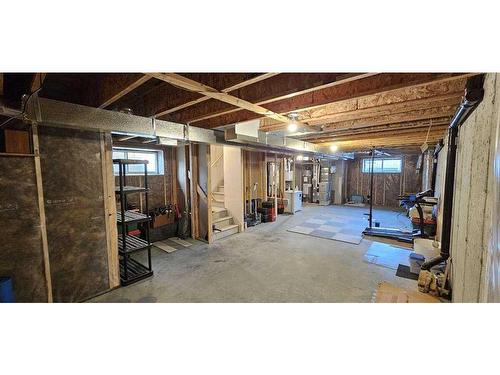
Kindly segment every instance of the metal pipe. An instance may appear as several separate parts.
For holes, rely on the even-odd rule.
[[[457,138],[460,126],[465,122],[468,117],[483,99],[484,93],[483,85],[484,81],[484,74],[470,78],[467,82],[465,94],[460,105],[450,123],[448,130],[448,150],[446,163],[445,180],[443,200],[443,220],[440,256],[424,263],[421,268],[423,270],[428,270],[434,266],[448,259],[450,255],[450,248],[452,223],[454,184],[457,145]]]

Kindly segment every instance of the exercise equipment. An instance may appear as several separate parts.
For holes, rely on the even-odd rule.
[[[374,178],[373,168],[376,149],[370,152],[371,159],[370,178],[370,194],[368,198],[370,206],[368,216],[369,225],[363,232],[364,235],[374,236],[394,239],[401,242],[412,243],[415,237],[427,238],[424,229],[424,217],[421,205],[424,204],[436,204],[435,201],[427,201],[426,198],[434,196],[432,189],[414,194],[401,195],[397,198],[400,202],[400,206],[404,207],[408,210],[415,205],[419,215],[420,228],[416,231],[405,231],[394,228],[379,227],[378,225],[373,226],[373,176]]]

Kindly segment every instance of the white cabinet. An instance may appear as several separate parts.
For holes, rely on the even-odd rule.
[[[289,190],[291,191],[285,191],[284,193],[287,203],[285,207],[285,212],[294,214],[296,212],[301,210],[302,208],[302,191],[293,191]]]

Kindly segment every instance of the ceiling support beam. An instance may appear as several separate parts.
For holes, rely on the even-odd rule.
[[[99,99],[98,108],[105,108],[109,106],[117,101],[121,98],[146,82],[152,78],[146,75],[138,74],[126,74],[119,77],[110,76],[110,82],[104,82],[104,91],[102,97]]]
[[[261,81],[270,78],[280,73],[265,73],[256,77],[249,79],[237,84],[231,86],[222,90],[222,92],[228,93],[238,89]],[[199,98],[177,106],[157,113],[153,116],[159,117],[190,107],[199,103],[201,103],[210,99],[210,97],[204,96]]]
[[[221,92],[211,87],[174,73],[147,73],[152,77],[166,82],[180,88],[203,95],[207,97],[221,101],[257,114],[261,116],[265,116],[285,123],[291,122],[289,118],[269,110],[259,105],[254,104],[229,94],[225,92]],[[316,130],[298,122],[296,122],[306,130],[312,131]]]
[[[30,87],[30,93],[33,93],[38,90],[43,86],[43,83],[47,74],[48,73],[35,73],[33,76],[33,78]]]
[[[439,96],[404,101],[402,102],[387,104],[360,109],[355,101],[336,103],[309,111],[300,112],[299,119],[310,124],[323,124],[335,122],[348,121],[377,116],[408,112],[414,110],[426,109],[451,105],[457,106],[460,101],[463,94],[463,86],[461,91]],[[265,119],[261,119],[260,131],[275,131],[280,130],[283,126],[282,124],[273,120]]]
[[[341,84],[353,81],[375,75],[377,73],[349,73],[338,75],[340,74],[329,74],[329,78],[324,76],[322,79],[330,82],[318,85],[311,86],[316,78],[313,72],[309,74],[302,74],[303,78],[301,77],[289,76],[285,78],[286,74],[282,74],[278,82],[273,82],[273,91],[281,91],[278,89],[282,86],[281,93],[277,94],[271,94],[271,98],[267,98],[258,100],[252,99],[250,101],[258,105],[265,105],[274,102],[291,98],[296,96],[305,94],[335,86]],[[212,111],[212,113],[202,115],[198,115],[189,119],[190,124],[240,111],[240,108],[234,108],[221,111]],[[303,84],[307,87],[294,92],[288,92],[290,83],[293,79],[298,80],[295,85]],[[262,92],[266,91],[266,87],[262,87],[255,90],[255,91]],[[263,96],[260,93],[260,98]]]
[[[278,114],[307,109],[312,109],[326,104],[390,92],[404,88],[418,87],[438,82],[442,83],[464,78],[475,75],[475,73],[390,73],[375,75],[344,84],[340,84],[321,90],[315,91],[290,98],[272,102],[266,105],[267,109]],[[229,114],[212,118],[205,121],[201,121],[197,126],[208,128],[212,128],[229,124],[251,120],[262,117],[260,114],[243,111],[238,111]]]

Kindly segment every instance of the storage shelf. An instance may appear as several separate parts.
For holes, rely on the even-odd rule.
[[[126,235],[125,237],[126,245],[125,253],[129,254],[140,250],[147,249],[152,245],[148,243],[148,242],[138,237],[130,235]],[[118,248],[120,253],[124,253],[123,246],[123,240],[122,235],[118,234]]]
[[[120,210],[117,214],[117,223],[121,230],[121,234],[118,235],[118,250],[120,257],[120,277],[122,285],[128,285],[153,275],[151,257],[151,247],[149,229],[149,223],[151,219],[148,214],[127,210],[127,195],[131,193],[146,193],[144,198],[145,206],[145,212],[148,212],[148,194],[149,190],[148,185],[147,160],[114,159],[113,163],[119,165],[119,185],[115,187],[115,192],[120,198]],[[144,187],[128,186],[126,182],[127,168],[125,168],[125,164],[140,164],[144,165]],[[142,232],[146,240],[127,234],[127,225],[140,222],[149,222],[141,228]],[[136,260],[132,259],[132,254],[141,250],[147,252],[147,267]]]
[[[146,160],[141,160],[123,159],[113,159],[113,163],[116,164],[147,164],[150,162]]]
[[[148,192],[149,190],[148,188],[129,186],[124,186],[123,189],[123,193],[125,194],[141,192]],[[120,189],[119,187],[115,187],[115,192],[116,194],[120,194]]]
[[[125,224],[139,223],[140,222],[150,221],[151,219],[149,216],[144,214],[132,211],[125,211],[125,221],[124,219]],[[120,213],[118,213],[117,216],[117,223],[121,224],[122,222],[122,218]]]
[[[153,275],[153,271],[148,269],[148,268],[132,258],[128,257],[127,260],[127,277],[125,277],[124,258],[120,259],[120,277],[124,286],[138,281],[144,279]]]

